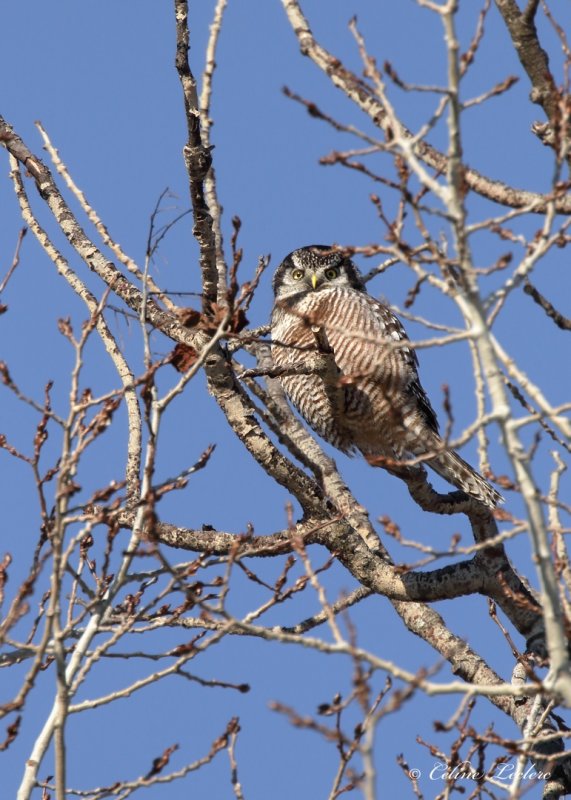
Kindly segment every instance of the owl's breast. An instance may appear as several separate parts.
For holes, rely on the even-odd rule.
[[[319,350],[312,325],[317,325],[311,303],[291,308],[275,306],[272,321],[272,358],[275,366],[282,368],[287,372],[280,376],[280,381],[290,401],[316,433],[342,451],[349,452],[355,448],[351,432],[345,424],[343,416],[344,390],[336,385],[326,385],[319,371]]]

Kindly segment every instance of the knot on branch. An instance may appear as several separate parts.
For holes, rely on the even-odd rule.
[[[535,121],[531,126],[531,130],[534,135],[536,135],[544,146],[554,147],[556,145],[557,141],[556,133],[550,123]]]
[[[212,164],[211,146],[206,147],[201,144],[196,146],[185,145],[183,152],[186,166],[190,177],[192,181],[202,181],[206,176]]]

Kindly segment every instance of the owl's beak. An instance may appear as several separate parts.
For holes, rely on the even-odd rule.
[[[313,273],[311,276],[311,283],[313,290],[315,290],[317,286],[318,282],[318,278],[317,274]]]

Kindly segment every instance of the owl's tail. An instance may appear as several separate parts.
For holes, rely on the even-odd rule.
[[[488,482],[454,451],[445,451],[426,462],[431,468],[447,481],[485,505],[493,509],[504,499]]]

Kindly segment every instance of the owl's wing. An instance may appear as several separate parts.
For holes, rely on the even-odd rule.
[[[436,414],[422,386],[418,373],[419,360],[415,351],[412,347],[402,346],[394,349],[395,360],[399,363],[408,379],[404,389],[415,399],[419,411],[423,416],[427,424],[436,434],[440,431]],[[392,341],[399,342],[411,342],[401,322],[393,313],[388,306],[369,295],[364,295],[373,313],[372,315],[379,327],[378,333],[380,338],[387,338]]]

